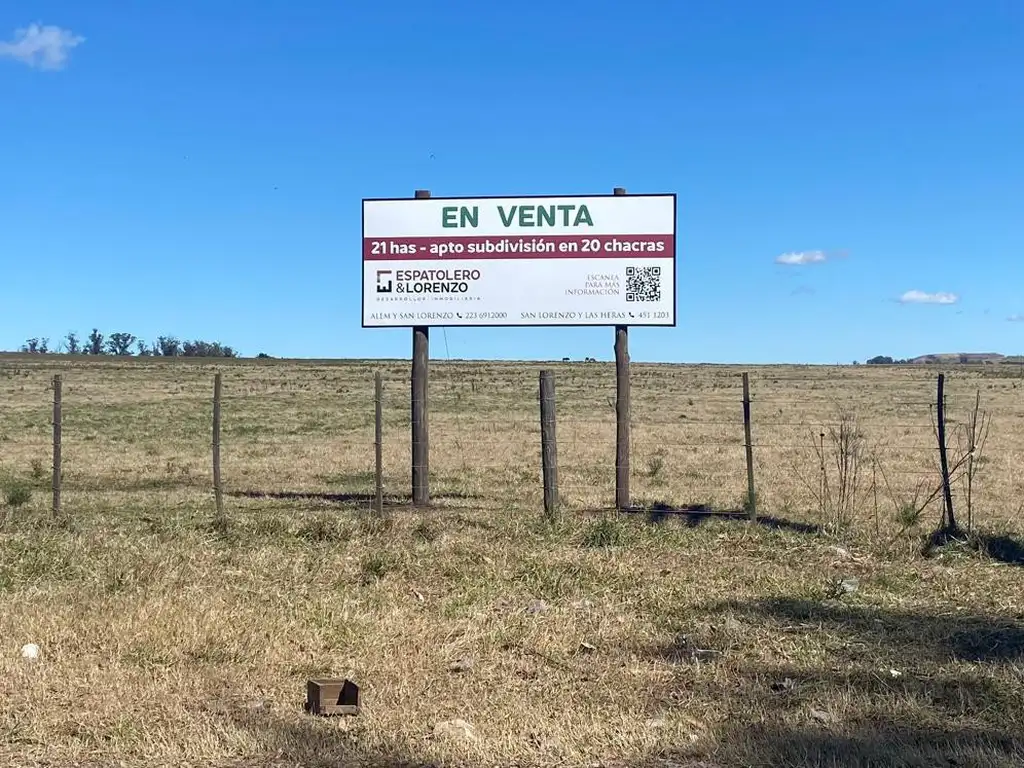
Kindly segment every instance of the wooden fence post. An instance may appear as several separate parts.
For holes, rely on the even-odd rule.
[[[212,450],[213,468],[213,479],[217,519],[219,523],[224,523],[224,513],[222,493],[221,464],[221,412],[222,390],[222,373],[216,372],[214,382],[213,419]]]
[[[383,416],[382,411],[383,385],[381,372],[377,371],[374,378],[375,392],[374,398],[375,406],[375,494],[374,511],[379,516],[383,516],[383,460],[382,456],[383,442]]]
[[[541,432],[541,449],[544,507],[545,517],[552,521],[559,513],[556,424],[556,406],[554,374],[548,370],[540,370],[539,389]]]
[[[939,373],[937,384],[937,435],[939,446],[941,472],[944,503],[944,531],[950,533],[957,530],[952,498],[946,439],[945,401],[944,394],[944,373]]]
[[[53,444],[52,449],[53,453],[52,480],[52,512],[55,519],[61,515],[62,467],[62,378],[61,374],[54,374],[53,379]]]
[[[745,371],[742,375],[743,397],[743,409],[747,479],[747,497],[746,504],[749,517],[751,521],[755,521],[757,517],[756,495],[754,479],[752,434],[749,381],[749,374]]]

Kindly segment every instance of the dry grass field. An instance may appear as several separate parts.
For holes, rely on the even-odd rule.
[[[614,497],[614,370],[608,363],[555,364],[562,514],[555,522],[542,519],[536,365],[433,362],[430,383],[432,509],[409,509],[409,365],[383,362],[387,515],[370,515],[374,465],[372,364],[224,362],[223,463],[227,525],[214,524],[210,461],[212,362],[0,358],[0,765],[257,766],[401,765],[534,766],[1019,766],[1024,764],[1024,623],[1020,540],[1024,532],[1024,380],[1015,366],[948,369],[951,462],[977,391],[992,420],[987,442],[974,454],[973,536],[926,553],[921,544],[938,523],[936,442],[931,421],[936,369],[922,367],[750,368],[759,523],[710,515],[659,513],[659,508],[743,509],[746,489],[739,368],[633,364],[633,497],[651,513],[615,514],[606,510]],[[315,718],[302,712],[307,678],[348,674],[362,685],[364,710],[353,719]],[[64,520],[50,518],[50,377],[64,375]],[[845,423],[859,479],[842,503],[832,431]],[[965,526],[964,483],[956,479],[953,495]],[[20,657],[25,642],[41,646],[38,661]],[[828,499],[821,496],[823,443]]]

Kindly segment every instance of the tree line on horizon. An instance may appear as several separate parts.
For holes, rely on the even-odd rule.
[[[55,347],[51,348],[50,339],[46,337],[29,338],[20,348],[20,352],[34,354],[61,354],[157,357],[210,357],[237,358],[239,353],[231,347],[220,343],[201,340],[180,340],[174,336],[159,336],[155,342],[148,343],[131,333],[117,332],[106,336],[95,327],[84,340],[74,331],[69,332]]]
[[[883,356],[879,355],[871,358],[866,361],[866,364],[871,365],[899,365],[908,364],[912,361],[908,359],[895,359],[890,356]]]

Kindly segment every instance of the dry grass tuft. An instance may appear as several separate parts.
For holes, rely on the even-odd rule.
[[[1024,763],[1024,627],[1022,623],[1020,481],[1024,388],[998,368],[962,370],[950,376],[950,418],[969,419],[980,388],[986,408],[984,470],[971,477],[973,536],[920,556],[922,541],[939,520],[935,504],[919,507],[935,481],[935,453],[928,410],[934,383],[923,370],[765,368],[751,370],[759,526],[709,513],[742,510],[746,485],[738,370],[718,367],[634,366],[634,496],[650,514],[585,513],[612,499],[614,452],[613,371],[602,364],[556,366],[562,490],[568,513],[554,523],[542,521],[535,365],[436,364],[431,377],[433,510],[408,509],[408,366],[386,363],[386,516],[372,516],[372,368],[361,364],[231,363],[224,365],[224,472],[228,522],[215,526],[209,476],[211,367],[191,362],[63,362],[66,526],[53,524],[48,511],[48,361],[0,360],[0,484],[5,490],[0,546],[0,765],[324,766],[328,765],[713,766],[1016,766]],[[363,685],[365,710],[357,719],[317,720],[301,711],[306,678],[348,674]],[[823,521],[815,490],[821,461],[807,435],[832,432],[860,462],[827,463],[830,512]],[[43,650],[36,662],[21,659],[19,647],[33,641]],[[12,506],[11,487],[39,490]],[[856,413],[855,433],[844,432],[842,413]]]

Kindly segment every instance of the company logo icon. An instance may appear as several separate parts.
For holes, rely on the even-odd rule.
[[[391,276],[394,272],[391,270],[378,270],[376,273],[376,279],[377,283],[376,287],[377,293],[389,293],[393,292],[393,282]]]

